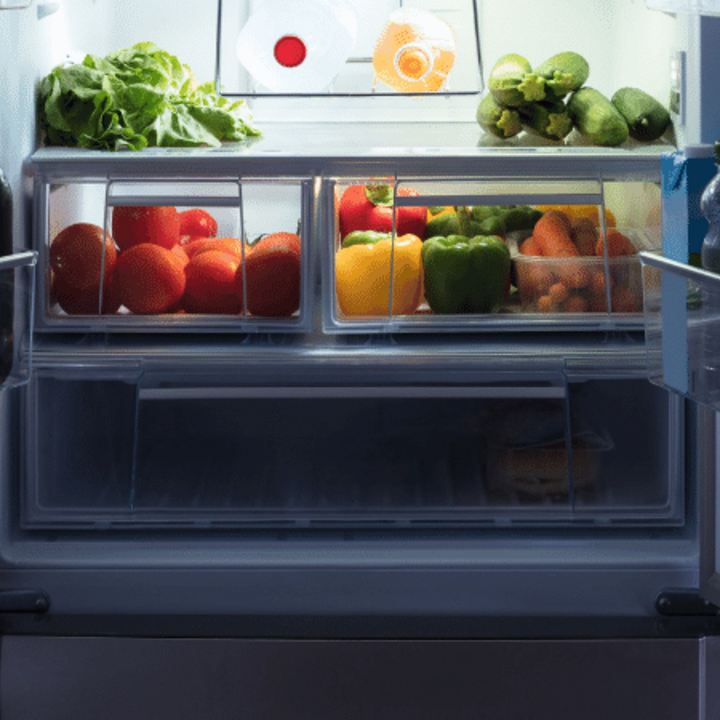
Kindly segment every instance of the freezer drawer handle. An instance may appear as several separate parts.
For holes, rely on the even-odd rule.
[[[659,594],[656,599],[656,608],[659,613],[666,616],[714,616],[718,615],[718,607],[701,597],[697,590],[674,590],[670,591],[664,591]]]
[[[0,613],[18,612],[25,613],[44,613],[50,608],[50,601],[48,596],[45,592],[38,590],[7,590],[5,591],[0,591]]]

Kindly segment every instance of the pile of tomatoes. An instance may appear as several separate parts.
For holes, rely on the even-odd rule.
[[[198,313],[239,314],[247,306],[247,313],[257,316],[290,316],[300,308],[300,239],[295,233],[279,232],[264,236],[251,246],[236,238],[217,237],[218,226],[214,216],[199,208],[180,211],[170,206],[116,206],[112,211],[111,234],[91,223],[75,223],[63,229],[50,243],[49,256],[52,279],[51,300],[69,314],[98,314],[102,291],[102,314],[115,314],[123,308],[134,314]]]

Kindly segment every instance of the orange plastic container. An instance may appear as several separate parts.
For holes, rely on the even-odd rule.
[[[396,91],[406,93],[419,93],[436,92],[444,88],[456,58],[456,42],[454,30],[446,21],[427,11],[417,8],[401,8],[392,13],[375,46],[373,60],[375,78]]]

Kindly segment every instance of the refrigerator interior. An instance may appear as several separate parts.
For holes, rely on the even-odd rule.
[[[535,588],[538,614],[652,614],[656,592],[664,586],[697,587],[697,416],[689,403],[647,382],[641,313],[568,327],[565,320],[539,331],[530,316],[523,327],[433,327],[372,322],[343,334],[329,291],[336,243],[326,191],[380,175],[403,183],[503,176],[523,199],[533,183],[562,180],[595,183],[594,202],[658,245],[660,153],[715,137],[714,95],[704,90],[711,19],[649,10],[640,0],[605,3],[564,1],[545,7],[519,0],[476,2],[481,76],[505,53],[522,53],[534,65],[568,48],[584,54],[591,68],[590,84],[609,95],[624,85],[639,86],[665,103],[675,93],[674,131],[650,146],[631,143],[620,149],[591,148],[574,135],[562,147],[526,135],[502,147],[482,133],[475,119],[479,96],[471,92],[439,97],[372,96],[252,97],[247,100],[264,137],[233,150],[147,151],[140,163],[126,153],[110,165],[99,154],[43,149],[25,166],[38,145],[32,88],[55,64],[151,40],[188,64],[200,81],[217,78],[217,9],[228,3],[178,3],[170,20],[166,4],[147,0],[118,3],[65,0],[0,12],[0,60],[7,60],[9,91],[0,108],[15,121],[0,124],[0,158],[23,208],[15,215],[16,249],[39,253],[33,320],[19,318],[20,328],[35,330],[31,378],[0,397],[0,474],[3,478],[0,532],[9,575],[47,587],[57,609],[80,613],[93,605],[70,590],[88,568],[158,571],[149,586],[160,588],[166,572],[209,568],[208,588],[222,588],[224,569],[243,569],[226,598],[204,598],[201,588],[169,602],[175,611],[201,610],[371,612],[399,610],[408,592],[425,587],[413,571],[449,567],[447,587],[459,590],[455,601],[439,591],[412,598],[411,611],[523,614],[519,588]],[[69,317],[55,306],[46,273],[48,244],[57,226],[91,217],[105,224],[116,190],[147,205],[176,167],[184,182],[206,182],[204,189],[171,188],[178,208],[201,204],[224,211],[228,231],[268,232],[253,225],[253,202],[264,214],[303,226],[302,302],[297,315],[287,320],[207,318]],[[275,582],[262,572],[296,567],[359,573],[346,587],[354,597],[316,598],[308,574],[293,597],[268,602]],[[503,424],[516,433],[524,407],[551,414],[552,432],[530,441],[497,437]],[[214,189],[234,162],[249,211],[238,218],[231,194],[218,200]],[[104,610],[144,608],[129,586],[98,600]],[[524,470],[549,454],[560,479]],[[617,596],[605,583],[621,579],[629,584]],[[409,574],[389,580],[386,569],[405,567]],[[158,159],[154,186],[144,173]],[[549,588],[546,584],[538,568],[555,575]]]

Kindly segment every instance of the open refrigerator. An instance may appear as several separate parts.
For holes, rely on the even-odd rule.
[[[410,3],[441,16],[457,31],[457,63],[439,91],[398,92],[373,79],[372,47],[387,18],[407,1],[339,2],[357,18],[356,35],[329,83],[267,87],[240,62],[235,43],[245,24],[262,11],[262,2],[163,3],[147,0],[0,0],[0,160],[13,194],[12,251],[0,260],[3,389],[0,393],[0,708],[5,717],[153,717],[161,703],[178,717],[388,716],[393,713],[474,716],[480,706],[500,717],[527,716],[533,709],[511,687],[525,682],[531,701],[553,703],[558,717],[715,717],[718,671],[715,398],[695,372],[709,319],[688,302],[714,280],[664,257],[662,158],[720,138],[720,95],[714,82],[720,35],[717,3],[559,1],[545,7],[519,0],[452,0]],[[593,206],[603,233],[610,216],[641,252],[632,258],[592,258],[585,267],[624,288],[629,305],[604,290],[596,307],[541,309],[529,277],[543,262],[526,263],[510,236],[516,292],[496,313],[434,313],[424,297],[408,312],[389,287],[382,309],[356,313],[341,303],[339,201],[349,186],[392,185],[394,224],[404,207]],[[66,302],[52,272],[52,240],[73,223],[91,223],[109,232],[117,208],[158,207],[208,211],[217,221],[219,237],[250,238],[293,232],[299,243],[298,301],[288,313],[251,311],[248,274],[241,309],[131,312],[125,306]],[[43,146],[36,116],[38,82],[56,66],[149,41],[170,52],[230,99],[245,101],[262,135],[215,147],[108,150]],[[582,53],[590,65],[588,84],[609,96],[622,86],[640,87],[669,106],[673,124],[659,140],[604,148],[587,143],[575,130],[561,143],[525,133],[503,141],[481,130],[475,115],[495,61],[506,53],[523,53],[534,66],[565,49]],[[665,372],[678,347],[692,381],[679,386]],[[598,697],[586,685],[588,672],[608,686],[616,690]],[[274,694],[279,682],[294,689],[285,701]]]

